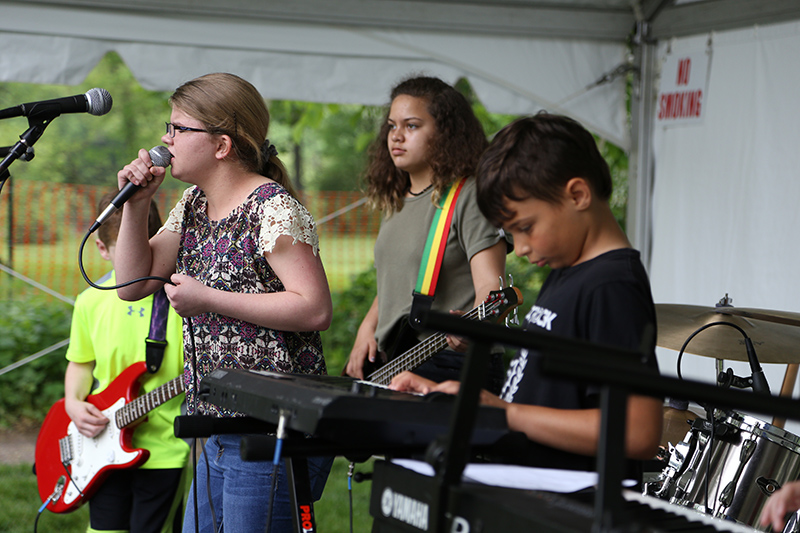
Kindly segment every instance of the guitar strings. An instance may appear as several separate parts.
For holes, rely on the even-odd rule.
[[[429,356],[439,351],[442,347],[442,342],[446,343],[446,335],[442,333],[436,333],[418,345],[414,350],[421,352],[420,354],[412,358],[409,362],[414,363],[424,362]],[[388,363],[367,378],[368,380],[379,384],[386,385],[385,381],[390,377],[393,377],[402,366],[401,358],[396,358]],[[482,304],[463,315],[464,318],[469,319],[480,318],[481,311],[485,309],[487,315],[491,314],[498,309],[502,301],[498,299],[491,302]]]

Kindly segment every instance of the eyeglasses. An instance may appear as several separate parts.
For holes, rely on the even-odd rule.
[[[207,130],[176,125],[169,122],[165,122],[166,128],[166,132],[170,137],[175,138],[175,131],[182,132],[208,132]]]

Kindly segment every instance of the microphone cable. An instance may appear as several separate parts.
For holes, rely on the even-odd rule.
[[[704,505],[706,514],[711,514],[712,510],[709,507],[709,485],[712,455],[715,438],[715,429],[716,423],[715,408],[708,406],[704,406],[710,427],[710,433],[708,443],[709,450],[708,457],[705,466],[704,493]],[[744,330],[739,326],[730,322],[722,321],[716,321],[702,326],[693,332],[686,340],[683,344],[679,352],[677,360],[677,374],[679,379],[683,379],[681,371],[681,366],[682,358],[686,348],[691,340],[697,335],[708,328],[719,325],[723,325],[731,327],[740,332],[744,338],[749,355],[752,348],[752,342]],[[715,497],[715,503],[719,496],[719,484],[718,484]],[[700,438],[698,435],[698,445]]]
[[[347,477],[348,478],[347,483],[349,499],[349,511],[350,533],[353,533],[354,520],[353,505],[352,482],[355,466],[355,462],[351,461],[348,468]]]
[[[273,469],[269,493],[266,524],[265,532],[269,533],[271,527],[275,497],[277,489],[277,481],[279,474],[280,465],[283,442],[287,436],[286,425],[290,416],[290,412],[282,409],[279,415],[279,419],[276,434],[276,440],[273,461]]]

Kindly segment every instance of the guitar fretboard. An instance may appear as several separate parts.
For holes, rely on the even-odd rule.
[[[178,376],[172,380],[145,394],[134,399],[116,412],[116,419],[117,427],[123,428],[135,422],[157,407],[184,392],[183,376]]]
[[[387,386],[396,375],[404,371],[416,368],[447,346],[446,335],[442,333],[435,333],[407,352],[390,361],[367,377],[366,381],[379,385]],[[462,318],[473,320],[483,320],[506,302],[496,300],[492,302],[482,304],[464,314]]]

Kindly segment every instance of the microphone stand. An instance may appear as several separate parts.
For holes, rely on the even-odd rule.
[[[45,129],[52,121],[55,117],[45,114],[29,117],[29,128],[20,136],[20,140],[14,146],[9,149],[7,154],[0,164],[0,189],[5,181],[10,175],[7,170],[16,159],[24,158],[32,149],[33,145],[42,135]]]

